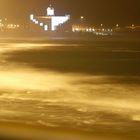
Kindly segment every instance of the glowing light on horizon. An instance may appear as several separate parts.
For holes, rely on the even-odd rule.
[[[119,26],[119,24],[116,24],[117,29]]]
[[[43,26],[43,23],[40,23],[40,26]]]
[[[39,20],[38,22],[36,19],[35,24],[39,24]]]
[[[89,32],[92,32],[92,28],[89,28]]]
[[[89,32],[89,29],[87,27],[86,32]]]
[[[15,29],[20,27],[20,25],[18,24],[8,24],[6,27],[9,29]],[[4,27],[4,25],[1,26]]]
[[[44,30],[47,31],[48,31],[48,26],[46,25],[44,25]]]
[[[84,16],[83,16],[80,17],[82,21],[84,18]]]
[[[30,16],[30,20],[34,21],[32,20],[34,20],[34,15],[32,13]]]
[[[37,18],[43,18],[50,19],[51,23],[51,29],[49,30],[54,31],[57,30],[57,27],[60,26],[66,22],[70,19],[70,15],[60,16],[54,16],[54,8],[50,6],[50,7],[47,8],[47,16],[39,17]],[[41,22],[40,24],[39,21],[35,19],[34,15],[32,13],[30,16],[30,19],[33,23],[38,24],[39,24],[39,26],[43,27],[44,23]],[[48,25],[45,25],[44,28],[45,32],[46,31],[48,30]]]

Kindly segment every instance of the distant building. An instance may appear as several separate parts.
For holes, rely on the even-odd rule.
[[[24,30],[24,28],[23,24],[21,24],[20,20],[12,20],[5,18],[1,19],[0,20],[0,32],[12,32]]]
[[[55,11],[53,7],[51,6],[50,5],[47,9],[47,12],[45,16],[36,16],[32,14],[30,15],[31,27],[32,30],[47,31],[56,31],[62,29],[64,29],[62,28],[67,26],[63,26],[67,24],[70,19],[70,15],[59,16],[55,16]],[[65,28],[67,29],[69,28]]]

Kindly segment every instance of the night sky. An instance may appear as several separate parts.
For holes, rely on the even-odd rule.
[[[0,17],[16,18],[24,20],[28,18],[30,13],[39,14],[37,15],[45,14],[45,8],[51,3],[57,11],[56,14],[68,14],[72,15],[73,19],[78,19],[81,15],[86,17],[87,20],[91,22],[96,24],[100,23],[107,24],[109,25],[118,23],[119,24],[135,24],[139,25],[140,23],[140,0],[0,0]]]

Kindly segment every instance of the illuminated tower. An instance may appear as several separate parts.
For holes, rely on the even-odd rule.
[[[47,16],[54,16],[54,8],[50,5],[47,9]]]
[[[50,5],[46,10],[47,14],[46,12],[47,15],[43,16],[34,16],[32,13],[30,16],[31,23],[33,23],[38,26],[45,31],[55,31],[60,29],[58,28],[62,28],[63,24],[67,23],[70,19],[70,15],[56,16],[55,15],[55,9]]]

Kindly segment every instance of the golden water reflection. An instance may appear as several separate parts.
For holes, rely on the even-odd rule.
[[[136,114],[137,117],[133,116],[133,112],[140,112],[140,106],[139,99],[140,97],[139,92],[140,88],[139,85],[135,84],[132,87],[128,84],[123,84],[123,85],[116,83],[110,83],[113,82],[109,79],[118,79],[118,77],[100,76],[93,76],[78,74],[80,75],[74,74],[65,74],[49,71],[46,72],[42,71],[38,71],[31,68],[21,68],[19,69],[13,69],[2,71],[0,71],[0,90],[6,92],[1,94],[0,99],[11,99],[34,100],[38,100],[43,102],[47,102],[64,103],[68,103],[72,106],[79,106],[79,104],[90,105],[92,106],[85,111],[91,111],[95,109],[91,107],[97,106],[104,110],[109,110],[117,112],[124,114],[128,113],[132,118],[136,118],[138,120],[140,113]],[[92,83],[86,83],[87,80]],[[23,92],[26,94],[21,94]],[[85,110],[85,106],[84,109],[79,110]]]
[[[38,124],[51,127],[68,127],[92,131],[99,133],[101,130],[106,132],[105,128],[108,128],[114,137],[116,136],[116,132],[123,136],[124,131],[129,131],[133,128],[135,128],[135,122],[140,123],[140,101],[139,103],[140,96],[139,92],[140,88],[138,83],[128,84],[130,83],[121,83],[117,81],[126,77],[121,76],[97,75],[82,74],[72,73],[62,73],[51,70],[39,70],[29,66],[17,63],[11,62],[12,63],[7,62],[5,58],[8,57],[5,53],[20,50],[33,49],[37,49],[41,47],[45,47],[47,49],[57,49],[58,46],[64,46],[67,44],[58,44],[57,46],[53,44],[19,44],[11,44],[10,47],[8,43],[6,44],[1,44],[0,53],[1,53],[0,80],[0,106],[1,110],[0,117],[0,121],[22,122],[29,124]],[[139,79],[140,77],[130,76],[129,75],[129,79]],[[77,47],[76,43],[71,46]],[[99,130],[97,129],[99,126]]]

